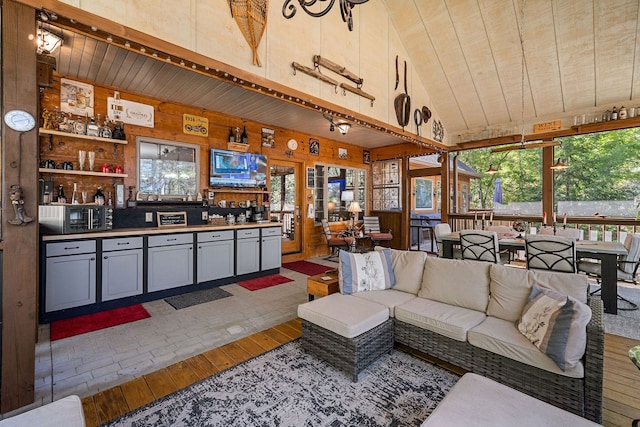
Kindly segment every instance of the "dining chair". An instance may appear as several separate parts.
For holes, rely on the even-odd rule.
[[[462,259],[467,260],[473,260],[497,263],[501,263],[499,248],[498,236],[496,232],[492,231],[476,230],[460,230],[460,239]]]
[[[487,227],[487,231],[493,231],[497,233],[499,238],[514,238],[520,234],[514,230],[511,226],[503,225],[491,225]],[[509,249],[505,249],[500,251],[500,255],[502,260],[510,263],[512,259],[515,259],[516,255],[516,251]]]
[[[625,239],[624,245],[627,250],[627,254],[619,257],[616,271],[617,275],[617,280],[631,282],[637,286],[637,273],[640,262],[640,234],[628,234]],[[577,268],[579,272],[583,272],[591,276],[595,276],[598,284],[600,284],[601,272],[601,265],[598,261],[586,260],[579,260]],[[618,294],[617,296],[619,300],[626,302],[630,306],[626,307],[618,306],[619,310],[637,310],[639,305],[627,299]],[[590,293],[595,294],[601,290],[599,288]]]
[[[393,235],[390,228],[387,232],[382,232],[380,228],[379,219],[377,216],[364,216],[363,219],[364,235],[369,237],[374,246],[379,245],[383,241],[389,241],[393,239]]]
[[[329,226],[328,221],[329,220],[323,219],[321,221],[325,238],[326,238],[327,244],[330,250],[330,253],[328,257],[324,258],[326,260],[332,260],[337,257],[341,249],[345,250],[349,250],[353,247],[355,240],[353,237],[347,236],[342,236],[338,233],[334,233]]]
[[[451,226],[447,223],[440,223],[435,225],[433,230],[436,244],[438,257],[443,257],[443,253],[442,236],[448,235],[452,233]],[[454,245],[453,252],[453,259],[461,259],[462,257],[460,248]]]
[[[533,269],[572,273],[576,273],[577,269],[576,264],[576,239],[550,235],[525,235],[525,252],[527,269]]]

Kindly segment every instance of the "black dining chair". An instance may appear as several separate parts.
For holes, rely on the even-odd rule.
[[[572,273],[577,273],[576,260],[576,239],[547,235],[525,235],[525,249],[527,269],[533,269]]]
[[[460,230],[460,240],[462,259],[469,260],[485,261],[495,263],[501,263],[499,248],[498,236],[496,232],[492,231],[476,230]]]

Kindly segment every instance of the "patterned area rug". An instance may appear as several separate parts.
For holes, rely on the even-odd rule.
[[[202,290],[167,298],[164,300],[177,310],[223,298],[233,296],[232,294],[220,288],[213,288]]]
[[[145,406],[105,425],[110,426],[330,426],[418,426],[423,422],[458,379],[457,375],[397,350],[381,358],[360,374],[359,382],[355,383],[345,374],[303,351],[298,340],[294,341]]]
[[[283,264],[282,267],[304,274],[312,276],[319,274],[324,273],[335,268],[328,266],[307,261],[302,260]]]

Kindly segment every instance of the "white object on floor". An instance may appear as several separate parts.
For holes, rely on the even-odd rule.
[[[591,421],[539,400],[487,378],[471,373],[467,373],[460,379],[421,426],[422,427],[463,427],[476,426],[509,427],[515,426],[522,427],[563,427],[600,426]]]
[[[81,402],[78,396],[72,395],[12,417],[0,421],[0,426],[5,427],[84,427],[86,426]]]

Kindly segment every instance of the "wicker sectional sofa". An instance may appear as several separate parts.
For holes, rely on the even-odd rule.
[[[394,338],[396,342],[491,379],[598,423],[602,422],[602,391],[604,338],[603,309],[601,300],[588,297],[588,284],[585,275],[534,271],[475,261],[453,260],[431,257],[421,252],[391,250],[391,260],[396,282],[392,289],[352,293],[355,305],[360,298],[387,306],[394,325]],[[575,367],[562,371],[554,361],[536,347],[516,327],[533,285],[568,295],[589,305],[592,317],[586,328],[586,342],[584,355]]]

